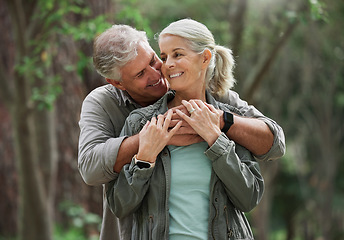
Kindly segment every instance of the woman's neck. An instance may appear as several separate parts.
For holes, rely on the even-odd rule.
[[[168,104],[168,108],[172,108],[181,105],[182,100],[184,100],[188,101],[192,99],[200,99],[198,100],[206,101],[206,99],[205,90],[194,92],[184,92],[176,91],[175,96]]]

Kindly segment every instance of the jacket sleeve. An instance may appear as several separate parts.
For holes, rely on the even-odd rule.
[[[243,116],[260,119],[266,123],[274,135],[274,139],[273,144],[270,150],[266,154],[258,156],[253,156],[258,160],[264,161],[269,160],[273,160],[277,159],[281,157],[285,154],[285,136],[282,128],[273,120],[265,116],[253,106],[248,104],[247,102],[242,100],[236,92],[229,90],[228,94],[218,99],[221,102],[226,103],[236,108],[240,111]]]
[[[114,214],[119,218],[125,217],[136,211],[140,205],[149,187],[151,176],[155,168],[141,169],[137,167],[133,160],[130,164],[126,164],[122,169],[117,179],[110,182],[106,191],[106,195],[109,207]],[[130,124],[130,118],[129,116],[123,128],[121,135],[127,135],[131,136],[136,132],[134,124]]]
[[[108,205],[111,210],[118,218],[122,218],[127,216],[135,212],[140,206],[142,201],[148,190],[152,173],[154,168],[145,169],[141,169],[136,166],[132,160],[131,164],[126,164],[121,171],[117,179],[110,182],[107,189],[106,194]]]
[[[117,177],[117,173],[112,170],[117,156],[118,150],[122,142],[125,137],[119,137],[119,132],[117,133],[106,109],[106,101],[111,101],[108,99],[106,100],[100,93],[93,92],[86,97],[82,105],[80,119],[79,123],[80,131],[78,153],[78,169],[85,183],[92,185],[100,185],[104,183],[107,183]]]
[[[252,210],[260,201],[263,195],[264,189],[264,181],[259,169],[259,165],[248,150],[239,145],[237,145],[223,133],[222,133],[216,141],[205,153],[212,162],[212,166],[214,171],[223,184],[228,196],[232,202],[240,211],[247,212]]]

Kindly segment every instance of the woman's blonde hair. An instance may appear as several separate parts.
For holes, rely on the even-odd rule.
[[[159,37],[165,34],[169,34],[181,37],[187,40],[191,49],[192,50],[198,53],[202,53],[205,49],[209,49],[213,53],[207,70],[205,79],[207,88],[209,90],[214,94],[222,97],[227,91],[233,87],[236,82],[233,75],[233,70],[235,63],[231,49],[216,44],[213,35],[206,26],[192,19],[182,19],[172,23],[164,29],[162,31],[159,35]]]

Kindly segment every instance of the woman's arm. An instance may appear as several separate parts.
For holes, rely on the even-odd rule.
[[[264,189],[264,181],[259,169],[259,165],[248,150],[228,139],[226,135],[222,133],[213,145],[205,153],[212,162],[213,170],[222,182],[225,187],[228,196],[236,207],[243,212],[247,212],[253,209],[260,201],[263,195]]]
[[[149,187],[150,180],[154,170],[154,167],[144,168],[135,163],[135,159],[133,159],[130,164],[125,164],[117,179],[111,182],[107,190],[107,199],[110,208],[117,217],[122,218],[136,211],[140,205]],[[177,124],[174,128],[170,129],[168,128],[171,120],[172,111],[169,112],[166,117],[160,114],[157,118],[152,117],[151,121],[147,122],[139,133],[139,149],[137,155],[137,159],[144,162],[155,163],[157,156],[162,150],[173,135],[177,131],[181,124]],[[136,129],[135,124],[141,123],[141,120],[131,114],[126,121],[121,135],[130,135],[135,134],[132,129]]]

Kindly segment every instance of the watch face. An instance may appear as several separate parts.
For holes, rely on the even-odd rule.
[[[141,161],[137,161],[136,164],[139,168],[150,168],[151,166],[151,164],[147,162]]]
[[[224,121],[229,123],[232,124],[233,122],[233,115],[232,114],[228,112],[224,112]]]

